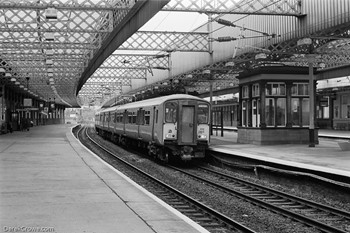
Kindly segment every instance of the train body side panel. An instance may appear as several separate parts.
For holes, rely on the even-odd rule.
[[[138,139],[138,126],[136,123],[136,114],[138,109],[136,108],[131,108],[127,110],[127,114],[125,115],[127,118],[125,122],[125,136],[132,139]]]
[[[164,113],[164,105],[162,104],[157,106],[156,111],[158,111],[158,114],[155,116],[156,118],[154,126],[154,142],[158,145],[164,145],[163,128],[164,116],[163,111]]]
[[[145,142],[149,142],[152,141],[152,132],[154,112],[153,111],[154,106],[148,106],[144,108],[141,109],[144,111],[144,121],[143,119],[142,124],[139,125],[138,134],[138,138],[143,141]]]
[[[123,135],[124,133],[124,119],[123,114],[124,116],[123,112],[125,111],[117,110],[116,113],[118,116],[115,128],[115,133],[119,135]]]

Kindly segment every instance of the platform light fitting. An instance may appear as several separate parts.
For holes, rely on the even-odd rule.
[[[13,77],[9,80],[12,82],[16,82],[16,78]]]
[[[47,8],[45,11],[45,15],[46,19],[57,19],[57,9],[53,8]]]
[[[52,49],[48,49],[45,51],[46,55],[53,55],[54,51]]]
[[[54,33],[52,32],[46,32],[45,35],[45,40],[48,41],[54,41],[55,40]]]
[[[4,68],[0,68],[0,73],[5,73],[6,72]]]
[[[47,65],[53,65],[53,60],[51,59],[47,59],[46,62]]]
[[[13,75],[10,73],[5,73],[5,77],[11,77]]]
[[[235,63],[232,61],[228,62],[226,62],[225,65],[225,67],[231,67],[235,66]]]
[[[326,64],[322,62],[320,64],[319,62],[319,67],[323,69],[324,68],[326,67]]]
[[[202,74],[210,74],[212,72],[209,70],[204,70],[203,69]]]
[[[303,39],[299,39],[297,42],[298,47],[299,46],[304,45],[311,45],[312,43],[312,39],[310,38],[301,38]]]
[[[260,54],[256,54],[255,57],[256,60],[261,59],[266,59],[267,57],[268,56],[264,53],[258,53]]]

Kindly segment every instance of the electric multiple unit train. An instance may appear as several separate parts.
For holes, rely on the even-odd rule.
[[[130,103],[101,110],[95,117],[95,127],[98,134],[118,144],[125,146],[136,145],[141,148],[147,149],[149,155],[166,162],[179,159],[184,161],[188,161],[197,158],[205,158],[205,151],[208,147],[210,142],[210,102],[194,96],[182,94],[174,94]]]

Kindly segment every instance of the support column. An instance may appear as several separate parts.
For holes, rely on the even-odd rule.
[[[314,55],[310,54],[308,57],[309,69],[309,147],[315,147],[315,121],[314,123],[315,116],[314,112],[315,104],[315,97],[314,95],[315,91],[314,78],[313,67]]]
[[[286,81],[286,110],[287,108],[286,123],[287,121],[286,126],[288,128],[292,128],[293,124],[292,123],[292,105],[291,107],[292,99],[292,88],[293,84],[292,81]]]
[[[260,100],[261,98],[260,105],[260,127],[262,128],[266,128],[266,119],[265,112],[266,100],[265,81],[261,81],[260,83],[259,81],[260,95]]]

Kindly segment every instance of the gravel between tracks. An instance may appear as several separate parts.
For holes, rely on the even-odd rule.
[[[303,225],[261,208],[227,194],[209,186],[203,184],[161,165],[146,157],[141,157],[125,150],[117,146],[110,142],[104,140],[98,136],[94,136],[94,139],[106,146],[116,154],[155,177],[204,203],[214,209],[221,212],[248,227],[258,232],[269,233],[317,233],[316,229],[308,228]],[[310,190],[291,188],[290,183],[285,186],[268,180],[261,180],[241,174],[226,170],[225,172],[229,174],[234,174],[243,178],[252,181],[287,192],[310,199],[311,198],[315,201],[350,210],[350,204],[336,198],[329,197],[325,198],[323,194],[317,195],[311,191],[312,187],[309,187]],[[109,156],[103,155],[102,158],[111,164],[116,164],[115,160]],[[127,175],[138,183],[138,178],[128,171]],[[221,171],[223,169],[215,168]]]

